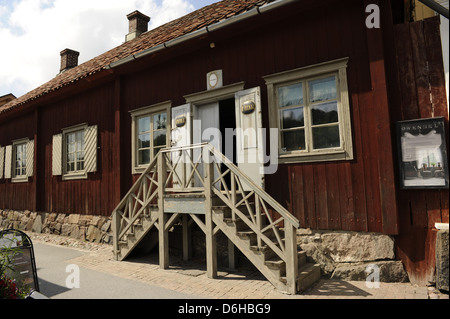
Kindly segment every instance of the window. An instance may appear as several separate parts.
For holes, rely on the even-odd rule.
[[[65,162],[66,160],[66,173],[73,173],[82,172],[84,169],[84,160],[85,156],[84,145],[84,129],[77,131],[68,133],[65,135],[66,155]]]
[[[89,126],[86,124],[81,124],[69,128],[63,129],[61,133],[53,136],[52,149],[52,173],[54,176],[61,175],[63,180],[79,179],[87,179],[87,173],[96,172],[97,168],[97,125]]]
[[[279,159],[281,163],[353,159],[349,107],[346,76],[346,70],[347,58],[329,62],[285,72],[265,77],[268,90],[270,119],[270,126],[278,128]]]
[[[139,117],[137,126],[138,136],[137,145],[138,165],[145,165],[150,163],[150,162],[159,151],[166,146],[167,134],[167,112],[162,112],[146,116]]]
[[[34,140],[30,140],[27,138],[13,141],[12,144],[4,147],[0,147],[0,178],[11,179],[11,182],[27,182],[29,177],[33,176],[34,162]]]
[[[171,102],[164,102],[156,105],[131,111],[132,121],[132,161],[133,165],[132,169],[133,173],[138,173],[143,170],[153,160],[160,150],[168,146],[169,140],[169,127],[168,116]]]
[[[24,142],[22,143],[18,143],[13,146],[13,178],[26,178],[27,176],[26,172],[27,152],[27,144],[28,143]]]

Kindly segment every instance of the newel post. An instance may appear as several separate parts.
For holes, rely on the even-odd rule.
[[[212,157],[211,152],[207,151],[208,156],[203,159],[204,171],[205,209],[205,219],[206,251],[207,273],[208,278],[217,278],[217,251],[216,238],[214,235],[214,224],[212,218],[212,200],[213,192],[212,190],[214,178],[214,170]]]
[[[298,259],[296,237],[296,228],[285,220],[285,238],[286,260],[286,266],[287,288],[287,293],[292,294],[297,294],[297,285],[296,283],[298,275]]]
[[[158,157],[157,161],[158,193],[158,217],[159,251],[159,263],[161,269],[167,269],[169,266],[169,251],[168,230],[164,229],[167,222],[167,214],[164,213],[164,204],[165,184],[167,176],[167,167],[163,152],[159,152],[157,155]]]
[[[119,229],[120,222],[119,213],[115,210],[112,215],[112,224],[113,240],[113,244],[114,256],[115,260],[118,260],[119,258],[118,253],[119,255],[119,239],[120,227]]]

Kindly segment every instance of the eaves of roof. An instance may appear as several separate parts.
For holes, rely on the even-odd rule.
[[[110,50],[78,66],[68,70],[44,84],[20,97],[0,107],[0,114],[14,109],[82,79],[89,77],[105,69],[110,68],[111,64],[141,52],[189,34],[211,25],[231,18],[248,11],[256,7],[260,7],[272,1],[270,0],[223,0],[200,9],[149,31],[132,40]]]

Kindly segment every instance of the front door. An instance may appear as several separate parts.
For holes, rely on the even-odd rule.
[[[227,134],[234,131],[236,135],[236,140],[234,154],[236,165],[259,187],[264,188],[264,183],[263,151],[265,147],[262,137],[262,126],[260,92],[260,87],[250,89],[236,92],[234,97],[234,101],[231,99],[193,106],[192,143],[195,144],[207,142],[233,160],[229,151],[222,149],[230,145],[223,145],[223,141],[228,139],[223,137]],[[192,156],[193,160],[198,160],[199,152],[194,149]],[[235,115],[235,123],[231,123],[230,119],[234,120],[230,115],[232,111]],[[195,186],[202,186],[196,176],[195,181]],[[244,190],[249,190],[251,186],[243,183]],[[199,165],[198,170],[203,175],[203,165]],[[215,178],[218,177],[216,170],[215,172]]]
[[[214,147],[221,152],[221,138],[219,129],[220,125],[219,112],[219,102],[214,102],[197,106],[194,106],[193,115],[193,144],[198,144],[206,142],[210,143]],[[198,161],[200,154],[200,148],[193,149],[193,161]],[[202,185],[196,173],[194,184],[197,188]],[[200,163],[197,167],[199,172],[203,177],[203,164]],[[215,169],[215,178],[219,177],[217,172]]]

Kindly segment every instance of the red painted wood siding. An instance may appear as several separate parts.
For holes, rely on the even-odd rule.
[[[394,38],[395,36],[396,61],[398,72],[398,86],[392,89],[399,94],[395,97],[399,107],[393,113],[393,121],[408,120],[443,116],[445,118],[447,150],[449,150],[448,127],[448,116],[439,25],[439,16],[421,21],[408,24],[395,26]],[[426,284],[434,276],[436,231],[434,223],[449,223],[449,190],[402,190],[398,192],[399,204],[400,235],[396,237],[398,256],[402,259],[407,270],[411,281],[418,284]]]

